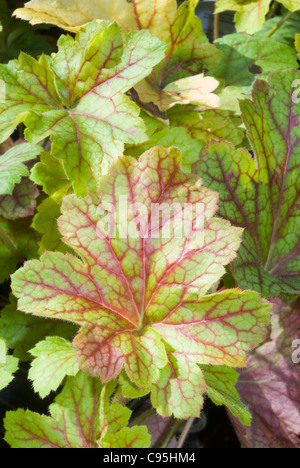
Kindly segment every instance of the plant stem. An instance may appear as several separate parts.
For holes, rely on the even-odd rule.
[[[192,425],[195,420],[195,418],[194,417],[190,417],[187,421],[181,434],[177,444],[176,448],[182,448],[190,430]]]
[[[268,38],[269,38],[284,24],[293,13],[294,12],[289,12],[285,14],[277,24],[269,32],[266,36]]]
[[[218,14],[214,14],[214,40],[218,39],[219,35],[219,14],[217,13]]]
[[[169,433],[166,437],[162,445],[161,444],[161,448],[167,448],[169,444],[172,439],[180,429],[184,422],[184,420],[178,420],[171,429]]]
[[[157,412],[155,408],[151,408],[143,413],[134,421],[134,425],[139,425],[147,419],[153,415],[155,415]]]
[[[272,5],[266,17],[266,19],[268,19],[272,18],[275,14],[278,7],[279,7],[279,3],[275,0]]]

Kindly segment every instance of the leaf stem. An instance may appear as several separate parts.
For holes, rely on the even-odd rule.
[[[266,36],[268,38],[269,38],[285,23],[293,13],[294,12],[287,12],[281,19],[269,32]]]
[[[218,39],[219,35],[219,14],[217,13],[215,14],[214,15],[214,40]]]
[[[190,417],[187,421],[184,427],[177,444],[176,448],[182,448],[188,435],[193,423],[194,423],[195,419],[195,417]]]
[[[180,429],[184,422],[184,420],[178,420],[172,427],[170,431],[167,435],[162,445],[161,444],[161,448],[167,448],[169,444],[172,439]]]
[[[279,7],[279,3],[275,0],[272,5],[266,17],[266,19],[270,19],[274,17],[275,14],[278,7]]]
[[[152,408],[144,412],[134,421],[134,425],[140,425],[142,423],[147,419],[153,415],[155,415],[157,412],[155,408]]]

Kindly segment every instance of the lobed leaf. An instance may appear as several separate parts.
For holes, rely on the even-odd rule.
[[[164,57],[165,46],[159,39],[151,37],[148,31],[136,31],[125,35],[117,25],[104,23],[100,25],[94,22],[90,24],[73,39],[69,36],[62,36],[58,42],[59,51],[50,58],[42,55],[38,61],[21,52],[19,59],[0,66],[0,76],[6,84],[4,103],[0,104],[0,140],[5,140],[20,122],[24,122],[27,128],[25,134],[30,143],[36,143],[50,136],[52,141],[52,155],[62,161],[67,177],[72,181],[75,192],[84,195],[96,189],[96,182],[102,173],[106,173],[108,167],[123,151],[124,143],[140,143],[146,139],[144,124],[139,117],[139,109],[124,93],[149,74],[154,66]]]
[[[168,46],[165,60],[158,65],[150,76],[135,87],[141,102],[146,103],[154,103],[162,112],[177,104],[182,104],[195,102],[215,107],[218,103],[218,97],[210,93],[217,87],[218,82],[212,78],[199,74],[203,69],[215,67],[221,55],[214,45],[210,44],[203,32],[201,22],[194,13],[197,1],[193,0],[183,3],[177,10],[177,2],[173,0],[134,0],[126,3],[119,0],[113,0],[109,2],[102,2],[95,0],[91,2],[68,2],[60,0],[54,3],[43,0],[33,0],[25,4],[25,8],[16,10],[16,15],[21,18],[29,20],[34,24],[41,22],[49,22],[65,29],[78,32],[86,22],[93,20],[107,20],[114,21],[127,31],[148,29],[152,35],[157,37],[166,42]]]
[[[198,167],[204,183],[220,193],[220,214],[237,226],[246,228],[243,243],[233,267],[233,273],[240,287],[254,289],[262,293],[264,297],[271,297],[281,293],[298,294],[300,289],[299,263],[300,259],[299,227],[299,204],[300,188],[298,174],[298,165],[300,146],[299,118],[300,114],[300,105],[294,94],[294,81],[300,78],[299,72],[291,70],[271,74],[267,82],[259,80],[254,84],[252,101],[248,100],[241,102],[242,115],[248,132],[249,139],[255,153],[255,161],[245,149],[236,149],[229,143],[212,143],[204,150]]]
[[[41,147],[26,143],[22,143],[13,146],[3,154],[0,154],[0,166],[1,170],[0,181],[0,195],[12,195],[15,185],[21,182],[22,177],[29,175],[28,168],[23,163],[36,158],[41,153],[42,149]]]
[[[233,369],[226,366],[214,366],[200,365],[207,385],[207,393],[211,400],[217,405],[225,405],[231,412],[234,416],[238,417],[242,425],[251,426],[251,415],[247,407],[240,401],[240,397],[235,387],[239,374]]]
[[[100,420],[99,413],[102,385],[99,380],[90,378],[84,372],[79,372],[76,377],[69,377],[61,394],[57,396],[55,402],[49,408],[50,416],[43,415],[27,410],[20,409],[16,411],[11,411],[6,413],[6,417],[4,422],[6,431],[5,440],[9,443],[12,448],[98,448],[97,440],[100,433]]]
[[[176,411],[184,417],[200,411],[200,400],[191,402],[191,392],[203,392],[206,384],[196,363],[245,367],[246,353],[264,339],[270,307],[257,293],[237,290],[224,291],[208,296],[204,296],[224,273],[224,266],[233,260],[240,243],[241,230],[231,226],[227,221],[213,217],[217,209],[217,195],[204,187],[196,176],[182,173],[180,169],[180,155],[178,150],[158,147],[143,154],[138,161],[129,157],[120,158],[110,169],[108,175],[101,179],[98,193],[81,199],[71,195],[64,198],[59,226],[64,242],[76,252],[80,258],[67,254],[47,252],[40,259],[28,263],[12,276],[12,287],[15,295],[20,298],[17,306],[25,312],[74,322],[82,326],[73,343],[80,368],[88,371],[90,375],[99,376],[104,383],[116,378],[124,368],[130,380],[143,390],[152,389],[170,370],[170,363],[185,361],[185,366],[193,374],[192,387],[186,384],[186,370],[179,366],[168,385],[178,387],[177,379],[182,380],[185,393],[182,404]],[[167,212],[172,205],[171,219],[178,230],[178,221],[185,212],[187,202],[195,207],[199,203],[202,211],[191,210],[189,215],[192,223],[184,236],[176,231],[171,234],[164,231],[170,220],[162,216],[156,224],[153,210]],[[178,390],[174,391],[174,399],[178,398]],[[123,197],[127,200],[124,208]]]
[[[36,358],[32,361],[29,373],[29,377],[33,382],[33,389],[43,398],[47,396],[51,391],[55,391],[62,382],[65,376],[75,376],[79,370],[71,343],[62,338],[52,336],[54,337],[48,337],[43,341],[41,341],[29,352]]]

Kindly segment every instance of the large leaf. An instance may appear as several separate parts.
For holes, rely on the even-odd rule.
[[[277,299],[272,320],[272,332],[269,340],[249,356],[247,370],[242,371],[238,383],[238,389],[243,400],[248,404],[253,416],[251,428],[242,427],[237,420],[233,421],[244,446],[254,448],[300,448],[300,417],[299,358],[292,362],[292,352],[299,356],[299,352],[293,348],[294,341],[300,344],[300,314],[299,301],[291,305],[286,304],[283,300]]]
[[[40,141],[50,135],[53,143],[52,154],[63,161],[64,168],[77,193],[86,195],[89,189],[95,191],[96,180],[123,151],[124,142],[131,143],[140,143],[146,139],[144,124],[139,117],[139,109],[124,93],[149,74],[153,66],[160,62],[164,55],[165,46],[159,39],[151,38],[148,31],[133,32],[125,35],[116,24],[91,23],[73,39],[69,36],[62,36],[58,43],[59,51],[50,58],[43,56],[37,61],[22,53],[17,61],[13,61],[6,65],[1,65],[0,76],[6,84],[6,98],[0,106],[0,137],[2,141],[12,133],[16,125],[23,120],[27,126],[26,137],[31,143]]]
[[[45,253],[39,261],[30,261],[12,277],[12,288],[19,301],[19,308],[28,313],[71,321],[79,324],[82,328],[73,343],[80,367],[105,382],[117,377],[124,367],[130,379],[142,389],[153,387],[172,365],[171,390],[165,390],[172,396],[172,379],[177,389],[188,379],[187,371],[196,374],[191,383],[201,394],[206,385],[197,363],[244,367],[246,358],[245,351],[256,346],[265,336],[264,326],[268,321],[269,304],[260,298],[257,293],[232,290],[204,296],[224,273],[224,266],[234,259],[240,243],[241,230],[233,227],[226,221],[213,217],[217,209],[217,194],[203,187],[196,176],[182,173],[180,169],[180,154],[178,150],[157,147],[147,152],[138,161],[129,157],[120,158],[110,169],[108,175],[101,179],[98,195],[89,196],[84,199],[71,195],[64,198],[59,226],[64,242],[75,250],[81,259],[68,254]],[[200,411],[200,401],[192,402],[194,394],[189,392],[183,398],[183,404],[176,408],[178,416],[186,417]],[[180,232],[179,218],[188,217],[190,223]],[[171,233],[168,228],[174,218],[176,231]]]
[[[217,97],[210,94],[217,86],[218,82],[212,78],[199,75],[204,69],[215,68],[221,55],[214,45],[210,44],[203,32],[201,23],[194,13],[195,7],[198,1],[194,0],[184,3],[177,9],[177,4],[175,0],[134,0],[127,2],[120,0],[114,0],[107,2],[96,0],[92,2],[65,1],[59,0],[54,3],[43,0],[33,0],[25,5],[25,9],[18,9],[16,13],[18,17],[29,20],[34,24],[40,22],[50,22],[70,31],[77,31],[89,20],[98,19],[115,21],[127,31],[138,29],[149,29],[152,35],[158,37],[168,44],[166,57],[148,78],[135,87],[138,92],[140,101],[144,103],[153,102],[162,112],[177,103],[195,102],[214,107],[218,102]]]
[[[219,13],[226,10],[236,11],[235,18],[236,28],[238,32],[244,32],[252,34],[260,30],[263,25],[271,3],[271,0],[254,0],[250,1],[242,0],[217,0],[216,5],[215,13]],[[296,11],[300,9],[300,0],[278,0],[284,7],[291,11]]]
[[[205,184],[220,193],[220,213],[235,225],[246,228],[243,238],[243,243],[233,267],[233,271],[240,287],[255,289],[268,298],[282,292],[299,294],[300,288],[300,252],[299,229],[300,215],[299,208],[300,190],[299,167],[300,145],[300,105],[294,97],[293,81],[300,78],[300,72],[289,70],[284,72],[277,72],[270,76],[268,82],[257,80],[253,89],[253,102],[249,100],[241,102],[242,115],[248,131],[248,136],[255,153],[255,161],[245,149],[236,150],[230,143],[212,143],[203,152],[199,168],[199,172]]]
[[[73,32],[78,32],[82,26],[88,22],[96,19],[115,20],[125,29],[130,30],[134,28],[144,29],[149,28],[157,36],[165,34],[168,29],[168,23],[174,19],[174,11],[176,11],[176,0],[151,0],[149,3],[144,0],[134,0],[131,2],[125,2],[121,0],[110,0],[112,1],[94,0],[90,1],[84,0],[32,0],[25,4],[25,8],[18,9],[15,13],[18,17],[29,21],[34,24],[47,22]]]
[[[290,47],[270,38],[251,36],[244,34],[231,34],[218,39],[217,44],[223,54],[220,64],[214,75],[217,78],[224,79],[227,85],[236,86],[241,88],[246,93],[250,92],[253,83],[256,75],[260,78],[266,78],[270,72],[282,69],[293,68],[298,68],[297,57],[295,51]]]

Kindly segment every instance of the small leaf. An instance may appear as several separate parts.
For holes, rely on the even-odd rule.
[[[1,390],[7,386],[13,379],[13,373],[17,371],[18,365],[18,359],[12,356],[7,356],[6,353],[6,345],[4,340],[0,339],[0,390]]]
[[[158,413],[163,416],[170,416],[173,414],[175,418],[183,419],[190,417],[200,417],[200,410],[203,404],[203,398],[202,396],[206,389],[205,381],[199,366],[189,362],[185,357],[173,355],[169,355],[169,362],[165,368],[161,370],[161,375],[158,383],[154,385],[151,395],[151,400],[154,407],[157,408]]]
[[[28,170],[24,162],[34,159],[41,153],[42,149],[41,147],[33,145],[27,143],[23,143],[14,146],[4,153],[0,155],[0,166],[1,170],[0,181],[0,195],[12,195],[15,184],[20,183],[23,176],[29,175]]]
[[[241,102],[242,115],[248,131],[248,136],[255,153],[255,159],[244,149],[236,149],[229,143],[212,143],[203,151],[201,161],[198,166],[200,175],[206,185],[220,193],[220,214],[231,221],[235,226],[246,227],[241,248],[233,267],[234,276],[241,288],[250,288],[262,293],[264,297],[271,297],[281,293],[298,294],[300,290],[300,244],[299,240],[300,204],[300,183],[298,175],[298,163],[300,152],[300,133],[299,129],[300,105],[294,97],[294,81],[300,78],[300,73],[292,70],[271,74],[268,82],[257,80],[253,89],[253,102],[249,100]]]
[[[53,198],[53,200],[60,204],[63,196],[69,193],[72,185],[66,175],[65,171],[64,171],[62,162],[58,159],[54,157],[49,153],[46,152],[41,154],[41,158],[39,162],[32,168],[30,177],[37,185],[41,185],[45,193]]]
[[[104,386],[101,397],[101,436],[98,442],[102,448],[146,448],[150,446],[151,442],[151,437],[148,433],[147,426],[142,426],[126,427],[129,421],[132,412],[127,408],[119,404],[109,404],[109,397],[111,392],[110,383],[106,386]]]
[[[58,230],[57,224],[57,220],[61,214],[60,207],[60,202],[59,204],[51,197],[44,200],[37,208],[37,212],[33,219],[32,226],[38,233],[43,234],[41,239],[39,248],[38,253],[41,254],[47,251],[59,251],[64,253],[71,250],[62,242],[61,236]]]
[[[249,34],[253,34],[261,29],[265,21],[265,18],[269,10],[271,0],[255,0],[248,2],[241,1],[237,0],[217,0],[216,5],[215,13],[219,13],[225,11],[236,11],[235,18],[235,22],[236,28],[238,32],[245,32]]]
[[[47,396],[51,391],[55,391],[58,388],[65,376],[75,376],[79,370],[76,360],[74,350],[71,344],[62,338],[58,337],[47,337],[45,341],[39,342],[30,352],[35,358],[32,362],[30,371],[29,372],[29,377],[33,382],[33,389],[43,398]]]
[[[238,393],[235,387],[239,374],[233,369],[226,366],[210,366],[200,365],[207,385],[207,393],[211,400],[217,405],[225,405],[230,410],[233,415],[237,416],[243,425],[251,426],[251,415],[248,409],[241,401]]]
[[[217,209],[217,194],[203,187],[196,176],[182,173],[180,169],[181,162],[178,150],[158,147],[143,154],[138,161],[129,157],[121,157],[110,169],[108,175],[101,179],[98,193],[81,199],[71,195],[64,198],[59,227],[65,243],[76,251],[80,258],[67,254],[47,252],[37,261],[28,262],[12,278],[12,289],[19,300],[18,307],[28,313],[75,322],[82,327],[73,342],[80,368],[101,379],[104,383],[116,378],[124,368],[129,378],[144,391],[160,381],[161,370],[169,363],[167,352],[175,355],[177,360],[185,359],[193,374],[196,363],[242,367],[246,365],[246,351],[254,347],[263,340],[271,306],[256,293],[249,291],[232,290],[204,296],[225,272],[224,266],[234,259],[240,243],[241,230],[233,227],[226,221],[213,217]],[[165,219],[156,226],[152,207],[159,211],[160,204],[175,207],[176,219],[182,214],[186,203],[201,204],[201,213],[190,212],[191,222],[203,218],[204,228],[194,223],[184,235],[164,234]],[[146,224],[138,231],[140,217],[136,218],[131,208],[138,203],[147,209]],[[101,206],[105,211],[109,202],[111,207],[110,218],[111,225],[108,234],[102,222]],[[191,413],[200,412],[197,400]],[[125,232],[125,236],[110,236],[114,232]],[[122,197],[127,197],[125,210]],[[129,225],[129,232],[124,230],[127,221]],[[184,416],[189,416],[186,406]],[[178,375],[181,379],[182,368]]]

